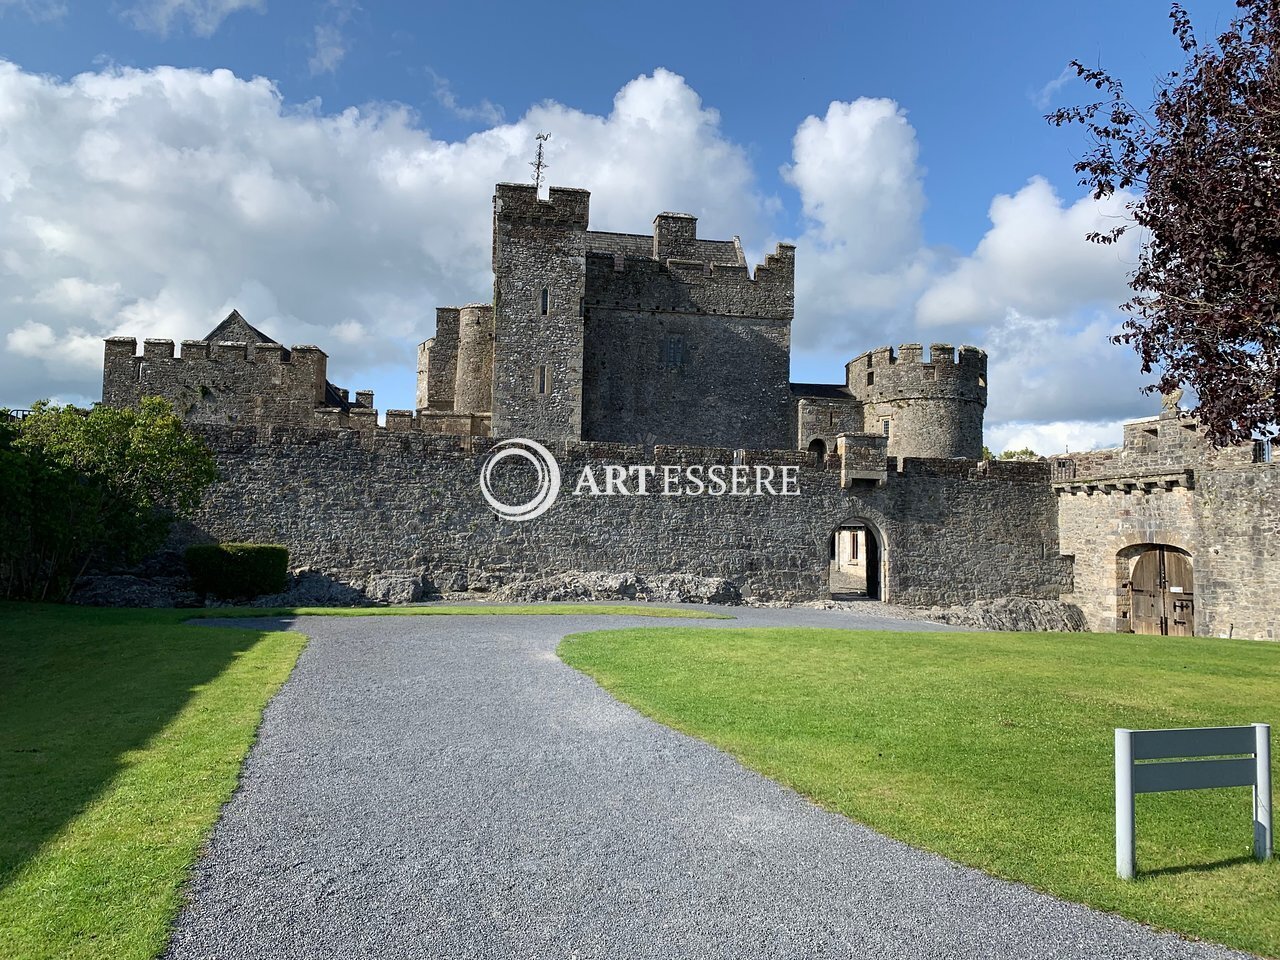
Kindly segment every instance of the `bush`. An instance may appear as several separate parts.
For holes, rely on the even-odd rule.
[[[117,569],[137,562],[162,544],[173,520],[196,511],[202,491],[217,478],[216,464],[206,445],[175,416],[168,400],[146,397],[136,409],[118,409],[100,405],[89,411],[40,402],[19,422],[0,411],[0,574],[0,599],[64,600],[87,568]]]
[[[241,599],[282,592],[286,585],[288,562],[288,551],[286,546],[238,543],[191,546],[185,553],[186,566],[194,582],[196,591],[203,594],[211,594],[222,599]]]

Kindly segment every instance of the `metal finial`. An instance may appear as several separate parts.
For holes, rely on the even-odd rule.
[[[547,166],[544,160],[544,144],[551,139],[551,133],[540,132],[535,136],[538,142],[536,156],[535,160],[529,164],[534,168],[533,179],[537,190],[541,188],[544,172]]]

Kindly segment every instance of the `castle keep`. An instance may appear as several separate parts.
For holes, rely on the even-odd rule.
[[[532,185],[498,184],[493,201],[493,291],[491,301],[437,309],[435,335],[418,348],[416,409],[377,412],[371,391],[351,393],[328,382],[327,356],[318,346],[277,344],[234,312],[200,341],[173,341],[112,338],[106,344],[102,401],[120,407],[161,395],[206,436],[223,470],[188,538],[285,543],[295,566],[310,567],[377,598],[418,599],[461,590],[479,593],[560,572],[613,572],[722,578],[742,597],[793,600],[850,592],[916,606],[1013,596],[1068,600],[1080,606],[1093,629],[1275,637],[1280,618],[1269,584],[1280,582],[1280,474],[1264,452],[1208,450],[1194,425],[1171,405],[1159,419],[1126,427],[1125,448],[1032,463],[981,460],[988,357],[976,347],[914,344],[873,349],[850,360],[841,384],[792,383],[788,375],[796,251],[782,243],[752,270],[738,240],[699,239],[694,216],[661,212],[648,235],[591,231],[587,191],[552,187],[544,201]],[[477,486],[478,471],[493,443],[518,436],[546,443],[570,477],[595,464],[647,470],[669,465],[788,466],[800,471],[796,496],[613,497],[563,496],[545,515],[526,523],[505,521],[486,505]],[[523,478],[509,472],[502,482],[518,490]]]

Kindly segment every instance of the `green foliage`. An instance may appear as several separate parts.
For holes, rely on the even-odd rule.
[[[0,483],[6,494],[6,508],[0,522],[0,597],[62,600],[91,562],[107,566],[133,563],[160,546],[174,517],[190,514],[198,505],[202,490],[217,477],[215,462],[203,442],[188,431],[166,400],[148,397],[137,410],[99,406],[90,411],[40,402],[20,423],[0,417]]]
[[[1260,865],[1251,859],[1250,789],[1240,788],[1140,796],[1137,805],[1138,881],[1119,881],[1114,874],[1113,732],[1115,727],[1152,728],[1280,723],[1280,645],[1209,638],[1170,638],[1112,634],[926,633],[827,630],[670,627],[606,631],[568,636],[558,650],[564,660],[643,713],[725,750],[746,765],[837,811],[905,841],[993,874],[1142,921],[1271,956],[1280,956],[1280,859]]]
[[[1087,133],[1091,147],[1073,166],[1096,199],[1136,188],[1141,193],[1125,202],[1129,220],[1087,239],[1109,245],[1133,227],[1142,232],[1142,245],[1129,283],[1134,295],[1122,308],[1130,315],[1112,342],[1132,345],[1142,362],[1142,371],[1159,377],[1144,389],[1174,396],[1186,385],[1198,395],[1197,414],[1213,443],[1222,445],[1275,436],[1280,419],[1280,272],[1277,268],[1280,234],[1277,201],[1280,191],[1280,1],[1275,0],[1235,0],[1238,13],[1211,44],[1198,39],[1185,7],[1172,4],[1173,33],[1186,59],[1180,68],[1152,81],[1142,76],[1142,91],[1153,89],[1151,104],[1131,101],[1120,78],[1080,59],[1070,64],[1077,77],[1102,92],[1102,100],[1054,111],[1045,118],[1054,125],[1081,124]]]
[[[1040,459],[1039,455],[1030,447],[1013,450],[1006,450],[999,455],[998,459],[1003,460],[1036,460]]]
[[[995,459],[995,455],[988,446],[984,445],[982,448],[981,459],[986,460],[991,460]]]
[[[287,583],[288,551],[285,546],[241,543],[194,545],[186,550],[185,561],[198,593],[211,594],[222,599],[240,599],[281,592]]]

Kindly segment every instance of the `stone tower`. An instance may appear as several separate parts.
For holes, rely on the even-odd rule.
[[[494,281],[492,376],[492,434],[497,437],[526,436],[548,439],[577,439],[582,436],[585,269],[586,235],[590,197],[586,190],[551,187],[548,200],[539,200],[535,185],[498,184],[494,198],[493,257]]]
[[[987,397],[987,353],[972,346],[961,346],[958,359],[951,344],[932,344],[927,362],[920,344],[903,344],[896,353],[888,346],[861,354],[846,365],[846,386],[852,397],[862,402],[863,431],[888,436],[888,456],[928,458],[981,458],[983,442],[983,418]]]

